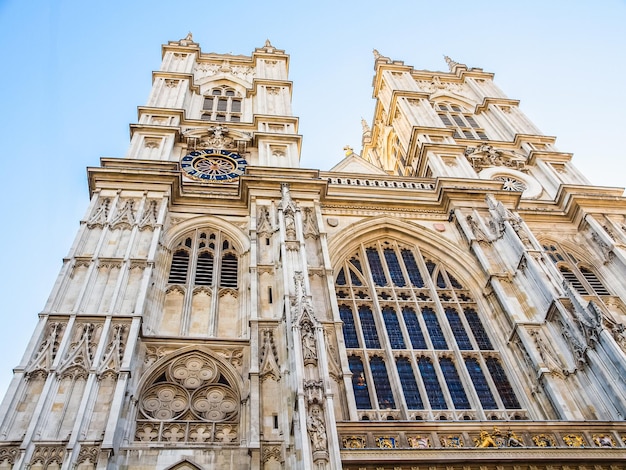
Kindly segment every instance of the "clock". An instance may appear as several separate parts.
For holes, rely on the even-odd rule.
[[[222,182],[229,181],[237,178],[243,174],[247,165],[246,160],[237,153],[233,151],[214,149],[202,149],[193,151],[186,155],[181,160],[181,168],[187,175],[195,179],[209,182],[213,181]]]

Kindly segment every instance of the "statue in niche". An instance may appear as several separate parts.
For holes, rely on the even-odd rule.
[[[302,342],[303,358],[305,363],[316,363],[317,359],[316,342],[312,326],[309,322],[305,322],[302,326],[303,330],[302,337]]]
[[[317,404],[312,404],[309,409],[309,414],[307,420],[307,429],[312,445],[312,451],[325,451],[327,446],[327,439],[324,421],[321,416],[321,407]]]

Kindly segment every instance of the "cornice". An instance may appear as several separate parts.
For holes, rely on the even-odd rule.
[[[475,114],[479,114],[487,110],[487,109],[490,104],[503,105],[518,107],[521,102],[518,100],[503,98],[485,97],[482,103],[478,104],[475,108]]]

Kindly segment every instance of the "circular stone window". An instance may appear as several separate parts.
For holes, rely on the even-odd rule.
[[[514,169],[506,167],[497,166],[484,169],[477,174],[481,179],[497,181],[503,183],[503,189],[507,191],[516,192],[521,192],[524,199],[534,199],[540,197],[542,193],[542,186],[537,180],[530,175]]]
[[[497,176],[492,179],[503,182],[503,189],[509,191],[517,191],[522,192],[528,189],[525,183],[517,179],[510,176]]]

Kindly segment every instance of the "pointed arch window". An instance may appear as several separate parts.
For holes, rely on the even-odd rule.
[[[233,88],[223,85],[224,86],[214,88],[207,93],[204,97],[201,118],[202,120],[224,122],[240,122],[242,113],[242,99],[239,93]]]
[[[456,104],[448,103],[437,103],[434,108],[445,126],[455,130],[453,137],[457,139],[488,140],[488,138],[484,131],[477,122],[473,114],[468,112]]]
[[[354,401],[362,419],[487,419],[487,409],[492,417],[492,410],[521,409],[499,353],[495,348],[473,295],[458,276],[454,275],[434,257],[422,254],[418,247],[384,239],[360,246],[338,266],[336,284],[340,318],[343,322],[344,342],[353,379]],[[353,273],[360,283],[353,283],[347,272]]]
[[[219,363],[207,355],[196,353],[191,353],[172,360],[153,373],[152,379],[146,382],[139,394],[135,441],[148,442],[168,442],[223,443],[226,436],[228,442],[237,442],[240,407],[240,396],[231,379]],[[229,432],[225,437],[223,432],[224,425],[228,425]]]
[[[232,244],[222,233],[205,230],[196,230],[192,234],[185,236],[175,249],[172,258],[168,280],[168,284],[177,284],[193,286],[226,287],[237,289],[238,281],[238,253],[232,248]],[[214,275],[218,268],[215,263],[216,258],[221,260],[218,279]],[[219,250],[217,241],[218,237],[222,242]]]
[[[567,283],[577,292],[582,295],[610,296],[611,294],[591,267],[585,263],[556,243],[549,242],[542,245],[547,255],[557,266],[559,271]]]

